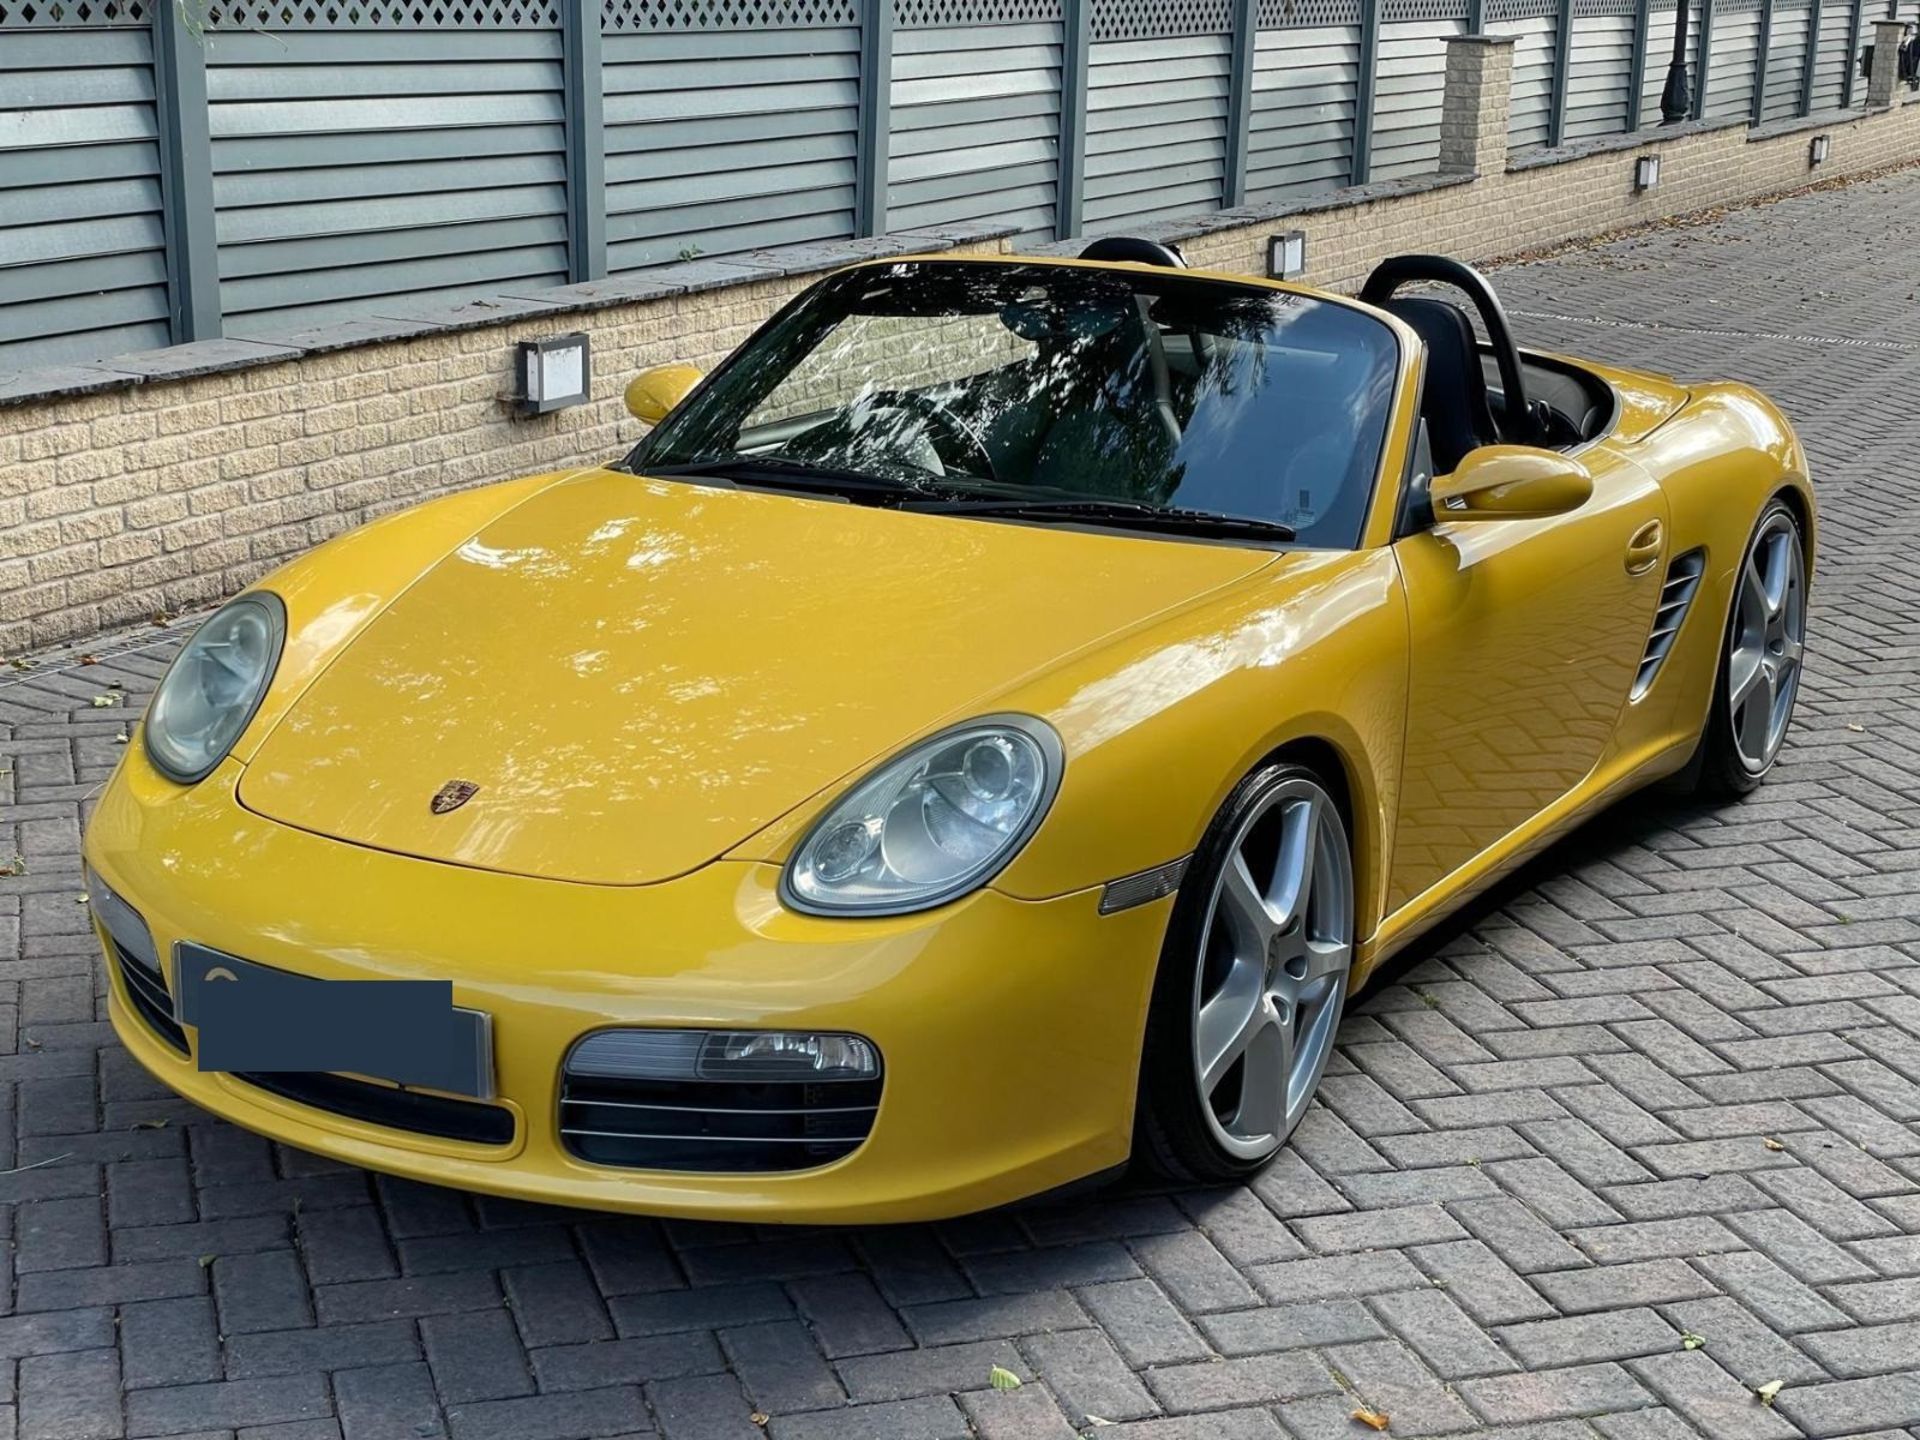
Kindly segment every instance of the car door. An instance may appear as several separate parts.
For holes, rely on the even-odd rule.
[[[1564,795],[1593,769],[1607,747],[1645,648],[1664,570],[1667,515],[1664,493],[1644,470],[1601,446],[1580,455],[1593,476],[1593,495],[1577,511],[1547,519],[1446,518],[1397,540],[1394,546],[1410,612],[1410,675],[1402,802],[1389,881],[1388,914],[1416,898]]]

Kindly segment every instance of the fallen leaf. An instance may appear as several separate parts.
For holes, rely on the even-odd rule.
[[[1755,1393],[1763,1406],[1771,1408],[1777,1396],[1783,1388],[1784,1382],[1780,1380],[1773,1380],[1758,1387]]]
[[[129,1128],[137,1130],[157,1130],[166,1128],[170,1122],[166,1117],[139,1120],[134,1122]]]
[[[115,735],[114,740],[116,744],[126,744],[130,743],[130,733],[123,727],[121,731]]]
[[[751,1422],[755,1425],[763,1428],[770,1423],[770,1416],[763,1412],[754,1412],[749,1417]]]
[[[75,896],[74,903],[81,905],[85,905],[89,903],[89,898],[85,893]]]
[[[993,1365],[989,1372],[989,1383],[994,1390],[1011,1390],[1020,1388],[1023,1382],[1017,1374],[999,1365]]]
[[[92,708],[114,708],[120,703],[120,696],[104,693],[95,695],[91,699]]]
[[[1109,1427],[1117,1423],[1104,1418],[1092,1415],[1087,1415],[1086,1420],[1087,1425],[1094,1428]]]
[[[1848,723],[1845,728],[1849,731],[1855,733],[1865,733],[1865,727],[1856,723]]]
[[[1681,1342],[1684,1349],[1690,1351],[1701,1348],[1707,1343],[1704,1337],[1690,1331],[1682,1334]]]
[[[1776,1139],[1771,1137],[1764,1137],[1763,1144],[1766,1149],[1773,1152],[1783,1152],[1786,1148],[1783,1143]]]
[[[1352,1411],[1352,1419],[1379,1432],[1387,1432],[1390,1422],[1387,1414],[1363,1406]]]

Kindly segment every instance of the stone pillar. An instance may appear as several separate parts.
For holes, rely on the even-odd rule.
[[[1880,20],[1873,26],[1874,46],[1871,72],[1869,76],[1866,102],[1868,109],[1894,107],[1900,104],[1902,88],[1898,81],[1898,52],[1904,38],[1906,26],[1899,20]]]
[[[1439,164],[1442,173],[1496,176],[1504,174],[1506,164],[1514,39],[1506,36],[1470,35],[1447,38]]]

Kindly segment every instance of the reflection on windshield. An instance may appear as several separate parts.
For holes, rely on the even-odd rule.
[[[634,468],[657,471],[742,458],[799,475],[803,467],[891,482],[879,493],[1060,502],[1094,500],[1253,519],[1292,527],[1306,544],[1346,548],[1357,544],[1380,461],[1395,374],[1396,343],[1387,326],[1360,311],[1303,296],[1165,272],[1129,272],[1035,265],[932,260],[851,271],[821,283],[754,336],[698,395],[675,411],[634,453]]]

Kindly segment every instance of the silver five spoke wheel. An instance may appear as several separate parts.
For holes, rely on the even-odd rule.
[[[1276,786],[1241,822],[1215,883],[1202,936],[1192,1016],[1195,1083],[1216,1142],[1237,1158],[1259,1161],[1274,1152],[1297,1124],[1327,1064],[1342,1011],[1353,952],[1354,908],[1350,850],[1339,811],[1325,791],[1302,775]]]
[[[1777,512],[1756,532],[1743,563],[1735,603],[1735,620],[1728,652],[1727,692],[1734,750],[1745,769],[1755,776],[1766,771],[1779,753],[1793,707],[1804,651],[1806,607],[1805,565],[1800,540],[1789,517]]]

